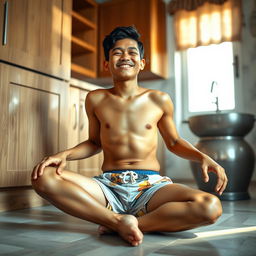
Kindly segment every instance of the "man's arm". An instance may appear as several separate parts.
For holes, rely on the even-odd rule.
[[[44,171],[44,168],[48,166],[53,165],[57,166],[57,174],[61,174],[62,169],[64,169],[66,165],[66,161],[83,159],[95,155],[101,151],[100,134],[100,125],[98,120],[94,112],[95,101],[94,96],[91,91],[86,97],[85,106],[89,122],[89,138],[85,141],[72,148],[66,150],[45,158],[37,165],[35,166],[31,176],[33,179],[37,179],[37,177],[42,176]]]
[[[227,184],[227,178],[224,169],[211,158],[205,154],[201,152],[188,142],[179,136],[175,126],[173,118],[173,114],[174,110],[172,102],[170,98],[167,94],[162,94],[160,103],[163,111],[163,114],[161,118],[158,123],[158,127],[168,149],[175,154],[181,157],[192,161],[196,161],[201,163],[202,171],[205,183],[209,181],[208,172],[215,172],[218,178],[217,184],[215,190],[221,195]]]

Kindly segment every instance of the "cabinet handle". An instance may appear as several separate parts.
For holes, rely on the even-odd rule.
[[[73,104],[73,106],[75,110],[75,123],[74,123],[73,127],[74,131],[77,127],[78,123],[78,109],[77,104]]]
[[[83,130],[85,124],[84,119],[85,121],[84,116],[83,114],[83,118],[81,118],[83,121],[80,126],[80,130]],[[79,113],[84,114],[83,108],[83,104],[80,105],[81,112]]]
[[[8,22],[8,2],[7,0],[4,4],[4,17],[3,32],[3,36],[2,45],[6,45],[7,43],[7,38]]]

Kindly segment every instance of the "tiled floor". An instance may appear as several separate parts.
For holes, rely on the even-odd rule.
[[[216,223],[210,226],[199,228],[184,232],[170,233],[157,233],[145,235],[143,244],[138,247],[131,247],[116,235],[111,235],[97,236],[97,225],[89,223],[67,215],[52,206],[48,206],[16,211],[0,213],[0,255],[34,256],[39,255],[51,256],[55,255],[62,256],[97,256],[101,255],[108,256],[115,256],[119,255],[126,256],[130,255],[137,256],[162,256],[166,255],[189,256],[217,256],[221,255],[226,256],[256,256],[256,196],[253,195],[251,200],[231,202],[223,201],[224,213]]]

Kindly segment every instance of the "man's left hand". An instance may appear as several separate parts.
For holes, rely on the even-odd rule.
[[[220,195],[222,194],[225,189],[227,185],[228,180],[225,171],[223,167],[222,167],[208,156],[204,156],[201,166],[203,175],[204,182],[208,182],[209,180],[208,172],[214,172],[217,176],[217,183],[215,187],[215,191]]]

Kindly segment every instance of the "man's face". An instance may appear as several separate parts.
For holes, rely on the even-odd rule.
[[[118,81],[118,80],[122,81],[131,79],[136,78],[140,70],[143,70],[145,65],[145,61],[144,59],[140,59],[140,53],[138,47],[138,45],[136,41],[132,39],[126,38],[127,39],[118,40],[115,45],[109,52],[109,61],[105,61],[104,63],[105,69],[109,70],[111,72],[113,79]]]

